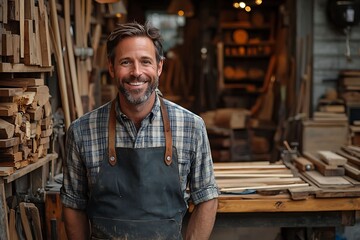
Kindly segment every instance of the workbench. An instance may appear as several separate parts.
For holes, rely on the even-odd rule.
[[[242,195],[219,195],[219,201],[218,212],[214,229],[219,228],[230,228],[249,227],[264,228],[268,227],[291,228],[308,228],[308,232],[316,231],[318,235],[326,233],[329,237],[329,230],[331,238],[324,235],[319,239],[335,239],[335,228],[341,226],[351,226],[355,224],[359,216],[360,204],[360,197],[336,198],[316,198],[310,197],[305,200],[295,200],[280,196],[267,196],[263,198],[252,199],[246,198]]]

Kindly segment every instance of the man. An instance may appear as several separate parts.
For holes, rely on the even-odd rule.
[[[67,134],[67,158],[64,162],[64,178],[61,194],[66,231],[69,239],[181,239],[182,219],[188,207],[187,202],[189,198],[195,206],[190,218],[186,233],[186,239],[208,239],[212,230],[216,215],[218,190],[215,182],[209,144],[204,123],[201,118],[179,106],[160,97],[157,90],[159,78],[163,65],[163,50],[159,31],[148,24],[127,23],[120,26],[109,35],[107,42],[108,68],[110,75],[116,82],[119,92],[115,100],[85,115],[72,123]]]

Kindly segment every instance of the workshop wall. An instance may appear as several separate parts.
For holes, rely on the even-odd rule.
[[[312,100],[313,106],[315,106],[320,97],[325,94],[329,88],[337,89],[337,78],[340,70],[347,69],[358,69],[360,65],[360,25],[353,27],[351,31],[350,42],[350,48],[351,60],[348,60],[345,55],[346,51],[346,36],[344,32],[335,28],[329,19],[326,11],[328,0],[315,0],[312,7],[313,9],[313,102]]]

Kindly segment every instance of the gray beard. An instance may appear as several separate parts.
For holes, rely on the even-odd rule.
[[[140,97],[134,97],[134,94],[138,94],[141,90],[129,91],[124,88],[122,84],[118,87],[119,92],[123,94],[128,102],[135,105],[139,105],[147,101],[151,95],[155,90],[158,86],[159,82],[159,78],[157,76],[154,83],[155,84],[149,84],[147,88],[144,95]]]

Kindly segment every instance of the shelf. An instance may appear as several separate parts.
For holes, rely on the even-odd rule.
[[[53,67],[47,67],[33,66],[22,64],[15,64],[3,62],[4,63],[0,63],[0,73],[27,73],[32,72],[30,73],[45,72],[51,72],[53,71]]]
[[[39,159],[37,162],[29,164],[29,165],[23,168],[17,170],[12,174],[2,178],[7,182],[5,183],[9,183],[31,172],[40,167],[53,160],[57,159],[58,155],[57,153],[51,153],[53,154],[48,154],[43,158]]]
[[[251,46],[249,47],[258,46],[274,46],[275,44],[275,42],[273,41],[261,41],[263,42],[254,43],[248,42],[250,43],[239,44],[234,42],[230,42],[226,43],[225,41],[224,46],[226,47],[242,47],[240,46],[246,47]]]
[[[254,26],[249,23],[250,24],[238,22],[224,22],[219,24],[222,29],[238,29],[255,30],[271,30],[271,28],[270,24],[265,24],[261,26]]]

